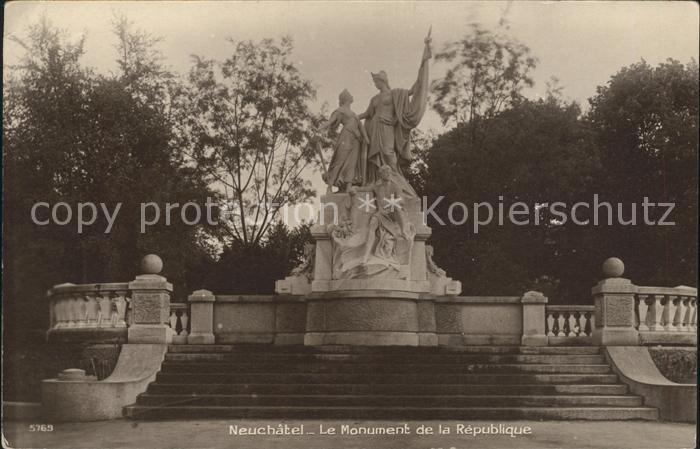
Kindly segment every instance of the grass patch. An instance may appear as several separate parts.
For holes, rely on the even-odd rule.
[[[688,383],[697,384],[697,348],[691,347],[650,347],[649,350],[652,358],[662,374],[669,379],[678,383]]]

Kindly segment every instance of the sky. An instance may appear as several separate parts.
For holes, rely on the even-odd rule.
[[[172,70],[185,74],[191,66],[191,54],[222,60],[231,53],[232,45],[225,39],[244,40],[293,36],[295,44],[293,58],[304,75],[318,87],[317,109],[325,102],[335,107],[340,92],[346,87],[355,97],[354,109],[362,112],[376,92],[369,75],[370,71],[387,70],[392,87],[410,87],[416,78],[425,35],[431,24],[435,52],[446,42],[462,37],[468,23],[477,22],[488,28],[495,28],[500,18],[505,16],[510,26],[508,33],[528,46],[540,62],[534,72],[535,86],[525,94],[533,98],[544,95],[547,81],[553,76],[558,77],[565,98],[578,101],[584,108],[598,85],[602,85],[622,67],[643,59],[654,65],[670,57],[686,62],[698,55],[698,5],[694,2],[329,2],[236,2],[214,1],[169,2],[89,1],[62,2],[16,1],[5,5],[4,50],[6,64],[16,61],[23,52],[18,45],[6,39],[11,34],[22,38],[29,24],[36,22],[42,14],[76,38],[83,34],[87,37],[85,63],[103,71],[116,70],[114,40],[110,29],[113,13],[124,13],[138,26],[163,39],[159,47]],[[429,110],[420,128],[442,129],[437,116]],[[439,77],[444,67],[432,65],[431,78]]]
[[[509,24],[508,34],[529,47],[540,62],[533,74],[535,86],[524,93],[532,99],[545,94],[547,81],[553,76],[558,78],[565,99],[577,101],[585,108],[599,85],[603,85],[621,68],[644,59],[653,66],[671,57],[685,63],[698,56],[698,4],[694,2],[480,2],[476,1],[446,2],[301,2],[151,1],[133,2],[85,1],[63,2],[14,1],[6,4],[3,45],[5,66],[17,61],[23,50],[6,37],[13,35],[22,38],[28,26],[45,14],[55,26],[66,29],[73,38],[86,35],[85,64],[105,72],[114,71],[116,67],[111,21],[114,13],[123,13],[138,27],[164,39],[159,45],[167,63],[174,71],[185,74],[191,66],[191,54],[223,60],[231,53],[232,47],[227,38],[238,40],[293,37],[295,46],[293,59],[305,77],[312,80],[318,91],[316,111],[324,102],[335,108],[339,92],[347,88],[356,99],[352,109],[362,113],[376,91],[368,73],[386,70],[392,87],[410,87],[415,80],[427,30],[432,26],[434,53],[447,42],[462,37],[469,23],[477,22],[493,30],[503,16]],[[437,115],[429,110],[419,128],[443,130]],[[431,78],[439,77],[445,67],[432,64]]]

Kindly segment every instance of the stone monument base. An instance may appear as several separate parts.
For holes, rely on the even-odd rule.
[[[424,224],[420,200],[416,198],[401,198],[401,206],[394,215],[377,213],[379,206],[364,207],[369,204],[384,205],[386,198],[376,198],[374,191],[365,189],[351,193],[332,193],[321,197],[322,207],[318,222],[310,228],[314,243],[305,250],[305,261],[275,285],[277,294],[302,297],[306,302],[306,317],[303,338],[304,345],[348,345],[375,346],[379,345],[434,346],[438,344],[435,300],[439,298],[454,297],[461,292],[461,283],[450,278],[432,259],[432,247],[425,244],[432,230]]]
[[[356,291],[340,291],[309,295],[307,302],[306,332],[304,338],[304,345],[359,345],[363,346],[394,345],[413,346],[436,345],[434,306],[430,299],[422,299],[418,294],[411,292],[376,290],[360,290]]]

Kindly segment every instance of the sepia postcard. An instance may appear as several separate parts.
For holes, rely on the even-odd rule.
[[[2,444],[6,448],[485,449],[676,449],[697,447],[697,368],[699,9],[697,2],[451,1],[14,1],[4,3],[2,183]]]

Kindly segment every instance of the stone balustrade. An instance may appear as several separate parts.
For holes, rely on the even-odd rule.
[[[190,331],[189,324],[190,326],[190,317],[189,304],[185,303],[170,303],[170,311],[168,323],[173,332],[172,341],[173,344],[185,344]]]
[[[549,345],[590,344],[593,331],[595,327],[595,307],[591,305],[548,305],[545,309],[545,331]]]
[[[596,321],[594,331],[594,343],[609,346],[629,346],[659,344],[680,345],[697,345],[697,289],[690,287],[654,287],[634,285],[630,280],[622,277],[624,273],[624,263],[618,258],[608,258],[603,265],[603,273],[605,277],[591,290],[595,301]]]
[[[144,257],[141,264],[142,273],[130,282],[90,284],[77,284],[67,283],[54,286],[47,293],[49,303],[50,321],[47,336],[49,340],[90,342],[109,341],[162,344],[170,343],[173,335],[187,339],[189,315],[187,303],[170,308],[170,298],[172,294],[172,285],[163,277],[158,274],[162,268],[162,260],[157,256],[152,254]],[[172,321],[175,330],[170,329]]]
[[[77,285],[68,283],[55,286],[46,293],[49,299],[50,323],[48,332],[49,338],[58,334],[77,336],[95,330],[101,337],[108,338],[124,336],[130,317],[128,310],[130,300],[128,283],[81,284]]]
[[[671,288],[639,286],[635,296],[635,327],[644,343],[663,343],[669,340],[676,340],[679,336],[697,334],[697,289],[686,287]]]
[[[695,289],[651,287],[638,287],[635,302],[635,308],[636,314],[635,327],[640,331],[689,332],[697,332],[697,294]]]
[[[578,305],[548,305],[545,309],[546,336],[551,337],[568,337],[581,338],[590,337],[593,331],[595,319],[595,310],[594,306]]]
[[[414,298],[406,304],[416,309],[419,320],[396,324],[397,329],[414,337],[410,344],[452,346],[489,344],[530,346],[592,344],[607,346],[631,346],[657,344],[694,345],[697,339],[697,289],[689,287],[674,288],[637,286],[623,277],[624,265],[619,259],[609,258],[603,265],[604,279],[591,289],[594,305],[549,305],[547,297],[536,291],[527,292],[521,297],[462,297]],[[217,296],[206,290],[198,290],[189,295],[187,303],[171,303],[172,285],[159,274],[163,262],[154,254],[143,259],[142,274],[130,283],[76,284],[58,284],[48,291],[50,306],[50,326],[47,337],[79,341],[116,340],[145,344],[188,344],[238,343],[309,344],[307,337],[319,323],[309,311],[315,307],[342,304],[341,299],[323,296],[261,296],[255,295]],[[346,311],[342,309],[333,325],[349,333]],[[370,305],[375,298],[364,298]],[[388,293],[379,291],[381,299]]]

